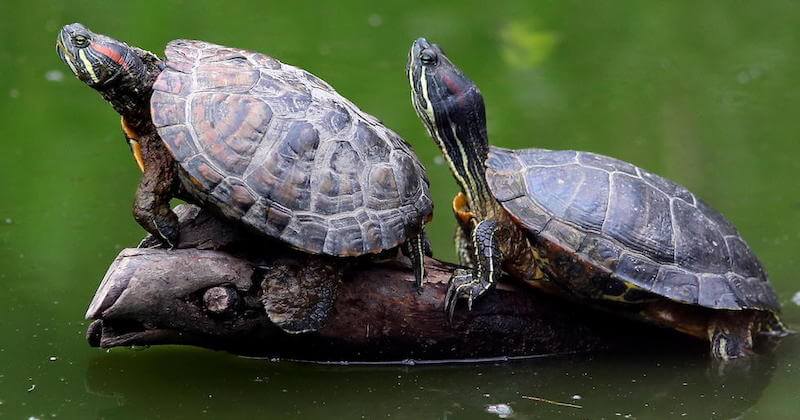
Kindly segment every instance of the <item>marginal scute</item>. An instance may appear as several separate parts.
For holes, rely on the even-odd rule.
[[[280,232],[273,232],[274,226],[267,224],[267,217],[268,207],[267,200],[262,199],[258,200],[250,207],[242,218],[245,223],[261,231],[267,232],[271,235],[276,237],[280,235]]]
[[[329,229],[324,243],[323,252],[330,254],[339,254],[343,253],[355,256],[364,254],[364,241],[359,223],[354,217],[346,217],[344,218],[331,220]]]
[[[292,211],[279,203],[273,202],[272,201],[266,211],[266,221],[267,225],[271,231],[271,234],[276,237],[282,237],[284,231],[294,216]]]
[[[549,222],[545,229],[539,234],[544,238],[567,247],[574,252],[579,249],[581,244],[586,236],[586,233],[556,219]]]
[[[729,272],[726,276],[728,285],[742,308],[748,308],[775,311],[779,311],[780,306],[769,283],[758,278],[751,277],[747,278]]]
[[[186,170],[194,183],[197,183],[206,192],[213,190],[224,178],[223,174],[213,167],[203,155],[196,155],[189,159],[182,165]]]
[[[610,270],[615,270],[622,252],[622,248],[609,239],[590,232],[584,240],[579,250],[579,253],[586,256],[588,260],[600,266]]]
[[[630,254],[624,254],[620,259],[615,271],[617,276],[642,288],[651,289],[656,281],[657,276],[659,273],[659,266],[650,260],[645,258]]]
[[[379,219],[375,216],[368,213],[363,210],[355,214],[355,218],[357,225],[361,227],[364,249],[364,253],[378,253],[382,248],[382,244],[381,229]]]
[[[729,286],[728,281],[725,276],[712,274],[705,274],[700,276],[698,296],[698,304],[706,307],[720,309],[737,310],[741,308],[733,292]]]
[[[538,234],[552,218],[550,214],[536,204],[527,195],[501,203],[503,206],[516,221],[524,226],[534,234]]]
[[[304,248],[307,252],[317,254],[322,253],[328,231],[327,224],[323,218],[319,216],[310,214],[295,214],[283,232],[280,238],[290,243],[298,242],[303,244]]]
[[[240,217],[244,216],[252,205],[256,203],[256,197],[242,181],[234,178],[226,178],[211,192],[211,196],[223,203],[228,204],[230,208],[234,209]]]
[[[662,267],[659,271],[654,284],[649,288],[654,292],[679,302],[690,304],[697,304],[699,291],[698,277],[696,275],[680,270],[668,267]]]
[[[377,213],[378,219],[380,220],[381,236],[383,240],[383,249],[390,249],[396,245],[406,233],[405,224],[405,220],[401,212],[396,210],[388,210]]]

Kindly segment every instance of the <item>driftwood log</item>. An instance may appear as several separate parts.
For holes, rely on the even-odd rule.
[[[607,351],[662,351],[669,349],[705,351],[705,345],[679,335],[592,310],[506,282],[480,300],[470,313],[461,307],[450,324],[441,308],[448,280],[455,266],[432,259],[427,260],[428,279],[421,293],[414,288],[411,268],[400,258],[332,260],[291,251],[279,243],[258,238],[225,223],[196,207],[183,205],[176,208],[181,220],[181,244],[174,250],[154,248],[152,238],[146,238],[139,248],[123,249],[109,269],[88,309],[87,318],[93,320],[86,334],[90,345],[104,347],[169,344],[185,344],[243,354],[317,361],[406,361],[472,359],[537,356]],[[288,333],[296,311],[306,311],[319,297],[316,292],[325,286],[333,289],[336,297],[329,316],[317,320],[315,331]],[[323,268],[336,263],[347,267],[340,278]]]

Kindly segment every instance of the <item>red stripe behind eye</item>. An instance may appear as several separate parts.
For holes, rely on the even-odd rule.
[[[120,52],[113,48],[108,47],[102,44],[97,43],[93,43],[89,46],[95,51],[108,57],[121,66],[127,70],[128,66]]]
[[[452,94],[457,95],[459,95],[462,91],[463,90],[461,85],[460,85],[458,81],[454,80],[449,76],[445,74],[441,76],[443,80]]]

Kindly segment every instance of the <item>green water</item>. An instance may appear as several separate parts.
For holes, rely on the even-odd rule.
[[[487,404],[509,403],[517,418],[733,418],[791,418],[800,412],[800,338],[786,339],[773,358],[761,360],[747,378],[715,380],[702,357],[661,355],[627,359],[610,357],[536,360],[495,365],[426,367],[328,367],[238,358],[227,354],[179,347],[102,351],[87,347],[82,316],[105,269],[121,248],[135,244],[143,233],[130,216],[130,205],[139,173],[122,140],[116,114],[93,92],[74,79],[56,57],[53,40],[61,25],[75,21],[158,53],[171,38],[189,37],[261,51],[314,72],[405,137],[419,154],[431,177],[438,214],[430,229],[436,255],[452,260],[450,201],[456,186],[413,111],[403,68],[412,39],[423,35],[442,44],[450,56],[479,84],[486,98],[491,141],[498,146],[588,150],[622,158],[685,184],[728,216],[740,229],[767,267],[791,325],[800,326],[800,309],[790,299],[798,290],[800,223],[799,143],[800,4],[789,1],[672,2],[466,1],[443,4],[411,0],[394,4],[348,0],[327,3],[252,1],[222,5],[207,1],[87,2],[1,0],[0,5],[0,310],[0,417],[7,418],[310,418],[498,418],[484,411]],[[523,398],[538,397],[583,406],[565,407]]]

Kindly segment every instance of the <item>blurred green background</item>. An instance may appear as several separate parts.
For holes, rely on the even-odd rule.
[[[404,67],[411,40],[423,35],[436,42],[478,83],[486,99],[491,142],[501,146],[588,150],[618,157],[680,182],[721,210],[735,223],[767,267],[791,325],[800,327],[800,308],[790,300],[798,290],[800,223],[800,117],[800,89],[800,3],[789,1],[669,1],[460,1],[456,2],[284,1],[139,1],[135,2],[3,0],[0,4],[0,284],[0,418],[242,418],[254,415],[265,418],[497,418],[485,410],[488,404],[509,403],[518,418],[672,418],[793,418],[800,410],[800,339],[786,339],[773,357],[761,360],[746,377],[714,380],[703,357],[652,355],[634,359],[609,357],[545,360],[496,365],[399,368],[323,367],[238,358],[227,354],[173,347],[103,352],[86,346],[82,316],[98,282],[120,248],[135,245],[143,233],[129,213],[139,173],[121,137],[118,117],[100,97],[74,78],[54,54],[54,39],[61,26],[78,20],[93,29],[158,53],[171,38],[191,38],[260,51],[315,73],[410,141],[429,171],[438,214],[429,230],[437,256],[453,260],[450,203],[457,186],[411,108]],[[523,399],[523,394],[574,403],[583,409],[559,406]]]

